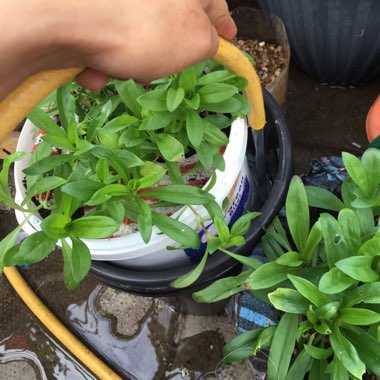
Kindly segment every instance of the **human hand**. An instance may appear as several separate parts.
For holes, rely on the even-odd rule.
[[[140,82],[147,82],[179,71],[196,62],[213,57],[218,47],[218,34],[228,39],[236,35],[236,27],[229,13],[225,0],[96,0],[67,0],[60,2],[53,2],[46,0],[3,0],[1,21],[11,20],[9,27],[11,44],[6,41],[0,49],[0,54],[7,57],[0,65],[0,79],[4,78],[3,85],[0,91],[0,98],[28,76],[43,69],[55,69],[71,67],[80,67],[87,68],[76,78],[80,84],[95,90],[100,89],[106,82],[108,75],[121,79],[132,78]],[[11,14],[16,11],[18,2],[23,10],[12,19]],[[27,15],[29,22],[27,31],[22,18]],[[21,34],[24,39],[21,44],[18,40]]]
[[[236,27],[229,14],[227,5],[224,0],[192,0],[188,1],[169,0],[161,1],[141,0],[134,2],[133,11],[122,1],[112,10],[117,12],[111,26],[103,28],[95,27],[108,33],[100,37],[96,46],[89,46],[91,52],[84,58],[87,69],[77,77],[78,82],[87,87],[98,89],[104,85],[107,79],[106,74],[123,79],[132,78],[141,82],[147,82],[181,70],[186,67],[201,60],[210,58],[215,55],[218,45],[218,34],[228,39],[235,37]],[[101,26],[103,20],[98,20]]]

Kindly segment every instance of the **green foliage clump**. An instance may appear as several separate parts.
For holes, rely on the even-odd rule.
[[[314,186],[305,187],[299,177],[293,177],[286,200],[287,231],[277,218],[268,229],[262,240],[263,250],[269,262],[263,263],[258,262],[246,263],[249,269],[236,277],[219,280],[207,288],[193,295],[198,302],[214,302],[246,289],[260,299],[273,305],[282,315],[278,326],[271,326],[247,332],[234,338],[224,347],[224,361],[231,362],[244,359],[265,348],[269,349],[267,376],[269,380],[322,379],[361,379],[366,372],[380,377],[380,231],[379,227],[380,205],[380,150],[368,147],[360,160],[349,153],[343,153],[343,159],[348,175],[342,186],[340,198],[326,190]],[[330,211],[320,213],[319,218],[311,226],[309,206]]]

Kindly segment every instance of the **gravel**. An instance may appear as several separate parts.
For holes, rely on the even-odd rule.
[[[282,46],[262,41],[247,39],[234,39],[232,42],[242,50],[249,54],[255,60],[255,68],[262,84],[266,85],[279,76],[281,72],[287,65],[287,56]]]

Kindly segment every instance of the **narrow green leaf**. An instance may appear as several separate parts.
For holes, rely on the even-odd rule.
[[[327,361],[325,360],[313,360],[312,366],[311,368],[307,379],[310,380],[331,380],[329,374],[325,373],[327,365]]]
[[[137,123],[138,119],[135,117],[127,114],[123,114],[110,120],[109,122],[105,124],[103,128],[101,128],[101,132],[104,134],[111,134],[116,133],[122,131],[126,128]]]
[[[302,262],[304,261],[300,260],[300,256],[298,252],[296,252],[292,251],[294,252],[289,252],[285,253],[275,260],[277,264],[293,267],[298,267],[304,263]]]
[[[230,98],[238,92],[237,88],[231,85],[226,84],[222,83],[214,83],[203,86],[199,91],[199,95],[201,96],[201,102],[209,104],[219,103],[224,101]]]
[[[152,213],[150,208],[148,204],[142,200],[136,197],[135,199],[138,209],[139,214],[138,215],[138,227],[142,238],[145,243],[148,244],[152,234]]]
[[[150,91],[138,97],[137,100],[138,104],[144,108],[154,111],[166,111],[168,110],[166,100],[167,90],[163,89],[157,89]]]
[[[349,329],[342,329],[342,332],[346,338],[348,338],[355,347],[361,359],[365,364],[370,373],[380,376],[380,345],[379,340],[374,337],[362,328],[351,325]]]
[[[315,323],[314,326],[313,326],[316,331],[317,332],[322,335],[329,335],[331,334],[331,330],[330,325],[329,323],[323,321],[319,321],[319,323]]]
[[[128,128],[124,131],[123,131],[121,135],[119,140],[119,144],[128,148],[134,147],[143,143],[146,139],[144,132],[136,128]]]
[[[128,109],[132,111],[135,116],[139,118],[141,117],[141,107],[137,100],[139,96],[144,95],[145,91],[143,87],[132,80],[124,81],[114,80],[114,83],[119,95],[124,103],[128,108]]]
[[[275,331],[269,353],[267,372],[268,379],[284,380],[286,376],[293,353],[297,334],[298,316],[297,314],[284,313]]]
[[[278,284],[286,280],[289,274],[295,272],[297,268],[280,265],[274,262],[270,262],[265,264],[260,267],[255,271],[251,275],[248,282],[250,289],[254,290],[268,288]]]
[[[77,126],[76,121],[73,119],[69,124],[67,130],[67,134],[70,142],[77,148],[77,145],[80,140],[79,139],[79,130]]]
[[[111,218],[115,220],[119,225],[121,225],[124,219],[125,213],[124,205],[122,201],[121,200],[117,200],[112,202],[107,202],[106,207],[106,209]]]
[[[69,140],[67,135],[64,130],[57,125],[51,118],[48,114],[38,107],[35,107],[28,115],[28,119],[41,130],[46,131],[47,135],[56,137],[58,142],[60,142],[59,147],[65,147],[69,149],[73,149],[73,146]]]
[[[193,229],[182,223],[172,218],[162,214],[156,212],[152,212],[153,223],[165,234],[182,245],[189,248],[198,249],[200,245],[200,240],[198,234]]]
[[[347,289],[356,282],[356,280],[342,272],[342,271],[335,267],[321,276],[319,284],[319,290],[326,294],[334,294],[339,293]]]
[[[356,213],[359,220],[360,227],[361,231],[361,235],[364,236],[372,234],[374,229],[374,214],[372,209],[370,208],[365,208],[363,209],[356,209]]]
[[[202,258],[202,259],[196,267],[189,272],[172,282],[170,285],[175,288],[184,288],[189,286],[195,282],[200,276],[206,264],[208,256],[208,252],[206,251]]]
[[[202,141],[204,132],[204,124],[201,118],[197,112],[193,110],[188,110],[186,118],[186,127],[187,135],[191,143],[195,148],[199,147]]]
[[[344,207],[344,203],[336,196],[331,192],[325,189],[319,187],[313,186],[305,186],[305,189],[307,196],[309,206],[314,207],[325,209],[338,212]]]
[[[5,252],[2,255],[2,263],[0,266],[0,275],[2,272],[4,267],[13,267],[18,265],[22,263],[25,263],[20,253],[20,248],[21,244],[16,244],[10,248]]]
[[[162,178],[166,172],[164,167],[158,164],[149,161],[145,161],[143,166],[140,167],[140,173],[142,177],[141,178],[133,179],[128,182],[128,186],[135,191],[148,188],[153,186],[159,182]]]
[[[355,348],[350,341],[345,338],[340,331],[338,325],[332,325],[332,333],[330,336],[330,342],[336,356],[342,363],[347,370],[354,376],[361,379],[366,370],[366,368],[364,364],[360,358]]]
[[[352,203],[356,198],[355,191],[357,190],[357,186],[351,177],[347,176],[344,180],[341,187],[341,196],[344,203],[346,207],[350,207]]]
[[[23,170],[26,175],[38,175],[46,173],[64,164],[69,162],[73,159],[73,155],[64,154],[59,155],[53,155],[42,159]]]
[[[179,76],[179,86],[184,89],[187,93],[193,93],[197,78],[196,75],[196,70],[194,66],[190,66],[181,72]]]
[[[270,347],[274,334],[276,330],[276,326],[266,326],[261,333],[258,338],[253,347],[253,349],[252,354],[255,355],[260,351],[266,348]],[[267,320],[267,325],[269,322],[269,320]]]
[[[249,268],[254,269],[256,269],[263,265],[264,264],[260,261],[254,258],[244,256],[236,254],[227,250],[223,249],[221,249],[223,253],[227,254],[228,255],[241,263]]]
[[[128,169],[134,167],[143,165],[143,161],[137,156],[131,152],[124,150],[114,150],[101,146],[96,146],[89,152],[94,156],[100,159],[105,160],[112,166],[123,179],[127,181],[129,178],[128,173]]]
[[[313,346],[309,344],[304,344],[304,348],[307,353],[313,358],[319,360],[328,359],[333,353],[333,351],[331,347],[327,348],[321,348]]]
[[[85,276],[88,272],[90,268],[91,263],[91,259],[90,254],[86,245],[78,239],[72,238],[72,249],[68,244],[65,239],[62,239],[62,251],[64,259],[64,280],[66,287],[70,290],[74,290],[79,286],[80,282]]]
[[[281,245],[267,234],[265,234],[261,239],[261,245],[262,245],[265,256],[271,261],[276,261],[277,258],[281,256],[285,252]]]
[[[265,331],[266,336],[269,333],[273,334],[276,328],[275,326],[270,326],[270,327],[254,329],[255,330],[248,331],[235,337],[226,344],[223,348],[223,359],[224,363],[231,363],[243,360],[253,355],[254,355],[254,351],[261,337]]]
[[[323,320],[327,320],[331,319],[336,315],[340,305],[340,301],[332,301],[315,310],[315,312],[319,319]]]
[[[374,282],[379,278],[379,274],[374,271],[371,266],[372,266],[373,257],[369,256],[353,256],[336,262],[335,265],[339,269],[344,273],[358,281],[367,282]]]
[[[342,152],[342,157],[345,167],[349,175],[352,179],[365,194],[369,197],[371,196],[370,190],[367,177],[363,166],[361,162],[357,157],[352,154],[346,152]]]
[[[340,311],[339,316],[339,320],[346,323],[353,325],[369,325],[374,324],[380,322],[380,314],[373,311],[367,309],[355,308],[345,308]]]
[[[304,258],[306,262],[310,262],[314,256],[315,255],[315,251],[322,239],[322,233],[319,222],[316,222],[312,227],[306,241],[305,247],[303,253]]]
[[[308,352],[304,349],[299,353],[298,354],[295,360],[291,366],[285,378],[287,380],[304,380],[305,378],[306,373],[310,371],[313,360],[313,359]]]
[[[338,217],[338,221],[341,227],[343,235],[347,244],[347,247],[351,253],[351,255],[356,255],[361,245],[361,234],[359,221],[356,214],[353,210],[347,209],[345,208],[340,211]]]
[[[342,303],[342,307],[350,307],[359,303],[380,304],[380,282],[374,282],[372,283],[368,283],[357,287],[347,293],[344,298]]]
[[[70,124],[74,121],[75,113],[75,99],[71,92],[71,83],[62,85],[58,88],[56,92],[56,96],[59,114],[59,119],[64,129],[68,131]]]
[[[20,246],[20,255],[23,261],[27,263],[32,264],[42,261],[44,259],[54,250],[57,240],[49,237],[42,231],[38,231],[23,240]]]
[[[212,169],[212,168],[214,161],[214,154],[213,150],[214,146],[205,141],[204,141],[196,148],[196,152],[199,160],[205,169],[208,170]]]
[[[278,217],[276,217],[271,224],[266,230],[265,238],[266,237],[270,240],[274,240],[278,243],[288,251],[292,251],[292,249],[291,245],[288,240],[286,233]],[[278,256],[281,254],[285,253],[283,250],[278,252]]]
[[[194,94],[191,98],[185,98],[184,100],[187,106],[194,110],[198,110],[200,105],[200,97],[198,93]]]
[[[329,298],[324,294],[320,291],[318,289],[314,284],[307,280],[301,277],[296,276],[289,274],[288,276],[290,280],[298,291],[306,298],[316,306],[321,307],[330,302]]]
[[[288,226],[293,239],[299,252],[303,252],[306,244],[307,238],[309,234],[309,225],[310,227],[309,212],[307,198],[304,186],[300,178],[295,176],[292,180],[289,188],[285,206]]]
[[[375,148],[367,148],[364,152],[362,156],[361,161],[363,167],[366,174],[367,181],[368,185],[368,193],[373,194],[380,182],[379,168],[380,164],[380,153],[379,149]]]
[[[71,196],[84,202],[88,201],[97,191],[104,187],[102,183],[88,179],[84,179],[78,181],[66,183],[61,190],[65,193]]]
[[[205,204],[209,202],[214,200],[214,197],[210,194],[197,187],[193,186],[183,185],[171,185],[150,190],[139,194],[144,197],[150,197],[159,199],[164,201],[173,202],[179,204],[187,205],[192,204]]]
[[[54,176],[50,176],[48,177],[42,178],[27,190],[31,197],[40,193],[50,191],[66,183],[66,180],[62,178]]]
[[[101,145],[112,150],[117,150],[119,147],[119,137],[120,137],[118,133],[103,133],[103,131],[99,129],[97,136],[99,140]]]
[[[256,218],[262,214],[259,212],[247,212],[237,219],[236,221],[231,228],[230,231],[231,236],[245,235],[249,230],[251,226],[252,220]]]
[[[333,372],[332,370],[331,380],[349,380],[349,375],[347,370],[342,362],[335,357],[332,363],[334,363]]]
[[[72,221],[67,227],[70,233],[74,236],[80,238],[92,239],[105,238],[110,236],[119,229],[119,224],[110,217],[102,216],[86,216]]]
[[[211,303],[219,301],[227,298],[241,291],[245,290],[245,283],[252,271],[245,271],[237,276],[232,277],[228,277],[217,280],[206,288],[200,291],[193,293],[193,298],[196,302],[205,303]]]
[[[140,125],[139,129],[140,131],[147,130],[151,131],[165,128],[169,126],[176,118],[177,116],[175,112],[172,112],[165,111],[161,112],[157,112],[148,118],[144,120],[144,122]]]
[[[72,245],[72,251],[73,275],[75,282],[79,284],[85,277],[89,272],[91,265],[91,255],[89,250],[85,243],[75,237],[71,237]]]
[[[222,113],[233,113],[237,112],[241,109],[242,105],[241,101],[237,99],[236,98],[236,94],[235,96],[224,101],[215,103],[207,103],[203,101],[201,103],[201,107],[206,110],[211,112]]]
[[[380,237],[375,236],[369,240],[363,243],[358,252],[358,255],[366,255],[374,257],[380,255]]]
[[[4,267],[3,258],[6,253],[14,246],[16,245],[16,240],[18,235],[22,230],[23,227],[28,220],[27,218],[22,224],[18,226],[1,240],[0,243],[0,275],[2,272]]]
[[[196,84],[201,86],[205,85],[224,81],[232,78],[236,75],[227,70],[217,70],[202,76],[198,78]]]
[[[322,231],[326,255],[326,259],[328,263],[330,268],[334,267],[335,263],[340,260],[346,258],[348,255],[347,245],[344,238],[342,230],[337,220],[331,215],[326,213],[322,213],[319,219],[320,227]]]
[[[228,144],[229,140],[225,133],[216,126],[210,122],[206,120],[202,119],[202,120],[204,127],[203,140],[208,142],[209,143],[219,146],[224,146]]]
[[[278,288],[273,292],[268,294],[269,299],[276,309],[289,313],[298,314],[305,314],[308,309],[310,304],[308,300],[302,296],[299,292],[293,289],[283,288]]]
[[[131,194],[131,190],[127,186],[119,184],[112,184],[103,187],[96,191],[86,203],[87,205],[91,206],[95,206],[103,203],[107,201],[113,197],[123,197],[128,198]]]
[[[184,98],[185,94],[185,93],[184,89],[180,87],[176,89],[172,87],[168,89],[166,101],[168,111],[171,112],[175,111],[182,102]]]
[[[218,237],[220,238],[222,242],[225,242],[229,240],[230,236],[229,229],[226,223],[222,217],[216,216],[214,219],[214,226],[215,226]]]
[[[40,226],[43,232],[44,231],[46,235],[53,239],[61,239],[67,237],[69,234],[67,227],[72,219],[67,216],[62,214],[51,214],[42,221]]]
[[[22,152],[17,152],[7,156],[3,161],[2,166],[0,173],[0,203],[4,204],[11,208],[23,211],[23,208],[17,204],[14,200],[10,190],[9,181],[9,172],[11,164],[25,157],[26,153]]]
[[[166,161],[177,161],[184,157],[184,148],[181,142],[171,135],[165,133],[155,134],[154,139],[160,152]]]

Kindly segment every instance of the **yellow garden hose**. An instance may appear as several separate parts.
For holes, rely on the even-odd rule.
[[[77,68],[44,71],[30,77],[0,103],[0,144],[4,141],[8,135],[27,115],[35,107],[49,94],[57,88],[75,77],[83,69]],[[105,380],[122,379],[99,359],[59,321],[49,309],[42,302],[29,286],[15,267],[4,268],[4,273],[15,290],[30,309],[59,341],[74,355],[99,378]],[[248,118],[249,125],[255,129],[262,129],[265,124],[265,115],[264,104],[260,81],[249,60],[235,46],[221,38],[218,51],[214,59],[239,76],[244,77],[249,81],[245,92],[251,106]]]
[[[5,275],[20,297],[34,314],[51,333],[81,362],[93,372],[98,378],[106,380],[121,380],[122,378],[118,375],[97,357],[77,338],[70,332],[44,304],[26,282],[18,270],[14,267],[8,267],[4,269]]]

